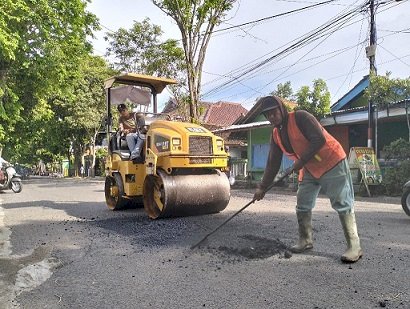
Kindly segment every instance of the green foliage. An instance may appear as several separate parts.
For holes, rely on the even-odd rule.
[[[176,78],[181,77],[181,71],[185,70],[184,55],[183,51],[178,45],[177,40],[167,40],[161,43],[160,38],[163,32],[160,26],[149,23],[151,19],[147,18],[140,22],[135,22],[129,30],[122,28],[113,33],[107,33],[105,40],[109,41],[109,46],[107,56],[115,56],[114,68],[120,71],[144,73],[144,74],[172,78]]]
[[[401,138],[399,138],[399,139],[384,147],[383,150],[385,152],[385,156],[386,160],[396,159],[401,161],[404,160],[408,160],[410,157],[410,142],[407,141]]]
[[[366,99],[371,99],[374,104],[380,107],[384,107],[392,103],[402,100],[410,98],[410,78],[404,79],[395,78],[391,78],[391,73],[387,72],[385,76],[379,75],[370,75],[370,86],[366,89],[365,94]]]
[[[383,150],[385,153],[386,160],[393,160],[398,163],[395,167],[391,167],[387,168],[382,183],[387,195],[400,195],[402,191],[402,187],[410,178],[410,143],[401,138],[384,147]]]
[[[221,23],[227,11],[231,9],[236,0],[194,0],[190,1],[174,0],[152,0],[153,3],[175,21],[181,33],[186,64],[187,76],[187,80],[190,97],[189,106],[191,121],[195,121],[199,116],[198,104],[201,91],[201,85],[202,69],[205,58],[207,47],[215,26]]]
[[[330,103],[331,97],[325,81],[321,79],[316,79],[313,83],[313,87],[312,91],[308,86],[302,86],[299,90],[295,95],[298,105],[297,109],[305,110],[309,112],[314,115],[318,119],[322,119],[325,115],[330,113]]]
[[[403,186],[410,178],[410,160],[400,162],[399,167],[393,168],[387,168],[382,183],[386,193],[388,195],[396,196],[401,194]]]
[[[367,100],[371,100],[374,105],[378,106],[379,109],[387,107],[389,104],[397,102],[406,99],[410,99],[410,77],[405,79],[391,78],[391,73],[387,72],[385,76],[370,75],[370,84],[368,88],[365,92],[365,96]],[[410,117],[408,113],[408,109],[406,109],[406,117],[408,129],[408,139],[410,142]]]
[[[271,92],[271,94],[291,101],[295,100],[292,87],[290,81],[288,81],[283,84],[278,84],[277,86],[277,90]]]
[[[87,39],[98,26],[96,17],[86,11],[86,1],[80,0],[67,1],[63,0],[46,0],[40,1],[18,0],[3,0],[0,5],[0,72],[0,147],[4,147],[4,152],[8,158],[21,162],[34,163],[39,159],[50,160],[58,159],[62,154],[66,155],[70,144],[67,130],[61,117],[56,117],[59,113],[59,107],[53,106],[59,99],[69,102],[73,102],[76,96],[72,86],[79,78],[79,72],[78,68],[91,50],[91,46]]]
[[[98,170],[96,170],[96,175],[104,176],[105,174],[105,160],[108,154],[108,152],[106,148],[99,148],[96,152],[95,154],[98,167]]]

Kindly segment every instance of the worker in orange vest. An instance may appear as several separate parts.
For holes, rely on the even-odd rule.
[[[299,171],[299,185],[297,193],[297,200],[296,211],[299,229],[299,242],[290,248],[291,252],[298,253],[313,248],[312,225],[312,211],[320,190],[329,197],[333,209],[337,210],[342,225],[347,243],[347,250],[341,257],[341,261],[353,263],[360,259],[363,255],[358,234],[354,210],[354,193],[351,175],[345,152],[339,142],[324,129],[312,114],[302,110],[288,112],[279,97],[273,96],[268,96],[260,99],[257,104],[260,104],[260,111],[274,127],[271,140],[269,153],[264,175],[255,192],[254,199],[259,200],[264,197],[267,189],[280,169],[283,153],[295,161],[293,171]]]

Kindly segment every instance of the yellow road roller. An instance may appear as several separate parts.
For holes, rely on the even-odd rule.
[[[119,210],[129,207],[143,207],[150,218],[154,219],[168,217],[186,216],[216,213],[226,208],[230,198],[230,184],[224,171],[227,165],[228,156],[225,151],[223,139],[213,134],[205,128],[199,125],[187,122],[173,121],[165,115],[157,113],[157,94],[161,93],[167,85],[176,84],[175,80],[132,73],[125,73],[110,78],[105,81],[105,85],[107,100],[107,112],[106,131],[108,146],[108,154],[106,162],[105,198],[108,208],[112,210]],[[152,106],[153,112],[145,112],[145,123],[147,131],[141,158],[137,161],[130,159],[130,152],[125,140],[118,130],[112,130],[118,120],[114,119],[112,112],[116,104],[123,103],[126,99],[130,100],[132,105],[140,107],[148,103]],[[147,103],[147,93],[149,93],[149,98]]]

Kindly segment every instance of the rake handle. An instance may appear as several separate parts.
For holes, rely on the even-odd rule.
[[[195,245],[191,246],[191,250],[196,248],[197,247],[202,243],[210,236],[216,232],[231,220],[245,209],[256,201],[257,200],[253,199],[252,200],[235,213],[216,228],[211,232],[209,233],[204,237],[197,243]],[[293,166],[292,166],[287,169],[276,179],[273,182],[265,191],[265,193],[267,192],[274,187],[277,183],[281,181],[290,174],[293,170]]]

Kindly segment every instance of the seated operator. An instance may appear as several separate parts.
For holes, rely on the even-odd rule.
[[[145,122],[144,117],[142,113],[137,113],[129,112],[125,104],[119,104],[118,109],[120,116],[118,121],[121,134],[125,135],[128,147],[131,153],[130,160],[136,160],[141,159],[141,152],[145,138],[146,129],[145,128]]]

